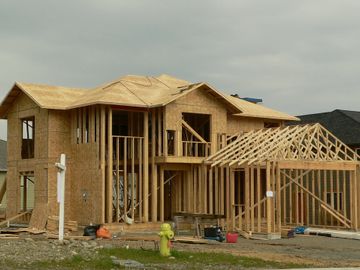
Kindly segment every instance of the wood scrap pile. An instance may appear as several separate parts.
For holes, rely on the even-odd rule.
[[[58,228],[59,222],[59,217],[57,216],[49,216],[47,220],[47,230],[51,232],[57,232],[59,227]],[[67,232],[77,232],[78,230],[78,225],[77,221],[71,221],[69,220],[64,222],[64,231]]]

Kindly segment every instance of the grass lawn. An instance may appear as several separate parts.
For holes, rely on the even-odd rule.
[[[241,266],[247,268],[299,268],[308,267],[307,265],[303,265],[288,263],[282,263],[271,261],[266,261],[256,258],[236,256],[230,254],[220,253],[187,252],[172,250],[172,256],[176,259],[172,259],[161,257],[157,251],[136,249],[114,248],[109,249],[104,249],[100,250],[97,256],[91,260],[87,260],[77,255],[73,256],[71,259],[67,259],[59,262],[47,261],[36,263],[31,266],[35,269],[113,269],[118,267],[113,264],[111,257],[109,256],[114,256],[120,259],[129,259],[137,261],[144,264],[146,266],[156,266],[160,268],[163,266],[178,265],[187,265],[186,269],[200,269],[207,266],[212,266],[216,269],[216,265],[227,266]]]

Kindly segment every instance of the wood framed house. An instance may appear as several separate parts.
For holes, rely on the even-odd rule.
[[[319,125],[309,125],[291,128],[283,126],[285,121],[297,120],[297,118],[223,93],[205,83],[191,83],[166,75],[157,77],[127,76],[92,89],[82,89],[21,83],[16,83],[0,105],[0,117],[8,120],[8,170],[7,193],[8,202],[7,213],[9,217],[28,209],[24,199],[27,190],[19,187],[34,184],[34,210],[31,219],[46,212],[35,210],[47,208],[46,215],[57,215],[58,209],[56,191],[56,170],[55,165],[61,153],[66,154],[67,160],[65,204],[65,219],[77,220],[81,224],[97,223],[118,224],[131,220],[135,223],[151,224],[168,220],[179,214],[217,216],[227,228],[271,233],[278,232],[283,224],[313,224],[359,229],[359,166],[357,154]],[[325,185],[332,186],[337,193],[336,200],[344,202],[336,207],[333,193],[328,204]]]

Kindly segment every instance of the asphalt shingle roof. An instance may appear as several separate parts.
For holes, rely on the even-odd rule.
[[[352,111],[336,109],[335,111],[322,113],[303,115],[297,117],[302,121],[294,123],[289,124],[298,124],[319,123],[322,125],[347,145],[356,147],[360,145],[360,111]]]

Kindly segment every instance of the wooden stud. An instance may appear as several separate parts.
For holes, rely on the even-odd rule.
[[[106,176],[105,169],[105,140],[106,124],[106,120],[105,107],[101,106],[100,116],[101,118],[101,126],[100,131],[101,129],[100,144],[100,155],[101,159],[100,159],[101,179],[101,205],[102,203],[101,210],[101,219],[102,223],[105,223],[105,215],[106,209],[105,205],[106,205],[105,199],[106,201],[105,183],[106,179],[105,174]]]
[[[123,170],[124,174],[123,181],[123,187],[124,211],[124,215],[127,216],[128,210],[128,173],[127,168],[128,154],[127,150],[128,150],[127,138],[124,138],[124,143],[123,147],[124,153],[123,152],[124,157],[123,164]]]
[[[107,222],[110,223],[113,221],[112,218],[112,211],[113,207],[112,202],[113,194],[112,190],[113,184],[113,148],[112,127],[112,110],[110,106],[108,109],[108,160],[107,183],[106,188],[107,190],[106,194],[107,204]]]
[[[257,228],[258,232],[261,232],[261,224],[262,216],[260,200],[261,200],[260,195],[261,197],[261,170],[260,165],[257,165],[257,170],[256,168],[257,174],[257,209],[257,217],[258,215],[257,222]]]
[[[116,158],[116,171],[115,169],[116,177],[116,192],[115,196],[116,200],[116,218],[115,222],[117,222],[119,221],[120,213],[120,154],[119,152],[120,148],[119,142],[119,138],[116,138],[116,148],[115,152]]]
[[[164,169],[162,165],[160,165],[160,222],[164,222]],[[188,193],[187,195],[189,195]]]
[[[282,212],[281,205],[281,184],[280,173],[280,169],[278,165],[276,165],[276,211],[277,209],[276,215],[277,223],[278,227],[277,228],[278,232],[281,232],[281,210]]]
[[[316,224],[315,217],[315,198],[312,198],[312,220],[311,224]],[[312,171],[311,176],[311,182],[312,190],[311,188],[312,193],[316,194],[315,189],[315,179],[314,175],[315,173],[316,172]]]
[[[144,213],[143,212],[143,167],[142,162],[143,158],[142,154],[143,144],[143,139],[142,137],[139,141],[138,150],[138,157],[139,163],[138,161],[139,171],[139,184],[138,182],[139,190],[139,195],[138,200],[140,200],[139,205],[139,219],[141,223],[143,220]]]
[[[213,214],[213,193],[214,189],[213,182],[213,170],[214,169],[210,168],[209,173],[209,199],[208,197],[209,201],[209,214]]]
[[[148,125],[148,111],[144,112],[144,121],[143,126],[144,140],[143,149],[144,147],[143,156],[143,161],[144,159],[143,168],[143,175],[144,173],[143,182],[143,200],[144,222],[148,222],[149,218],[148,193],[149,195],[149,172],[148,151],[149,140]]]
[[[251,231],[254,232],[255,230],[254,221],[255,217],[254,208],[254,168],[252,165],[250,168],[250,207],[251,211],[250,213]]]
[[[271,198],[268,196],[266,196],[266,208],[267,226],[267,233],[271,233],[272,229],[272,222],[271,217],[272,219],[271,211],[272,213],[271,206]],[[266,163],[266,191],[271,191],[271,178],[270,180],[271,174],[271,170],[270,163],[268,160]]]
[[[230,188],[229,193],[230,191],[230,198],[229,196],[230,201],[231,217],[231,227],[233,231],[235,228],[235,172],[231,169],[229,169],[230,177]]]
[[[133,220],[135,217],[135,150],[135,138],[131,138],[131,176],[131,214]]]

